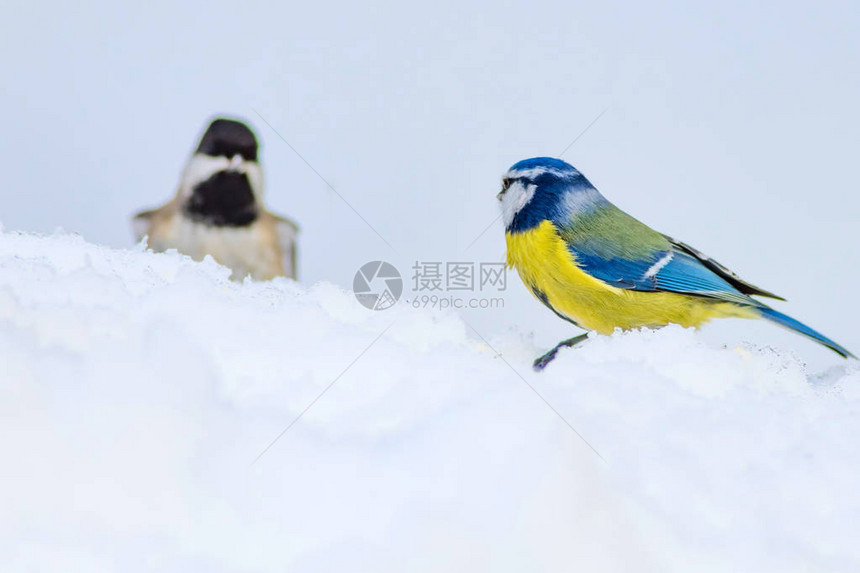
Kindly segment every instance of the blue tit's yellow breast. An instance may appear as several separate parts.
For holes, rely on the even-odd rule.
[[[524,284],[542,301],[558,313],[584,328],[607,334],[619,328],[657,327],[672,323],[688,326],[698,326],[711,318],[724,317],[754,317],[754,313],[737,305],[700,297],[664,292],[645,292],[616,288],[588,274],[579,267],[573,255],[551,221],[545,220],[534,228],[524,231],[506,233],[508,266],[515,267]]]

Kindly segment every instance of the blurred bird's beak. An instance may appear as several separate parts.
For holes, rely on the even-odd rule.
[[[244,160],[243,156],[240,154],[235,154],[230,160],[228,167],[228,169],[236,171],[240,171]]]

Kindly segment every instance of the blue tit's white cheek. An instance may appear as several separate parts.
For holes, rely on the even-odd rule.
[[[533,198],[536,190],[536,185],[532,184],[527,185],[519,181],[512,183],[505,193],[500,198],[504,223],[506,228],[510,226],[514,218]]]

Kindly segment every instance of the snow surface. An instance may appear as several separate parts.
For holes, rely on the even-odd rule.
[[[41,236],[0,233],[0,561],[3,571],[318,572],[343,571],[859,571],[860,373],[855,362],[840,362],[824,373],[808,373],[796,358],[773,349],[708,347],[695,332],[678,328],[594,338],[535,375],[529,364],[539,351],[526,333],[476,333],[455,314],[400,306],[384,312],[367,311],[347,292],[325,283],[306,288],[290,281],[236,284],[211,259],[197,264],[182,256],[103,248],[71,235]],[[255,458],[327,387],[328,391],[255,462]]]

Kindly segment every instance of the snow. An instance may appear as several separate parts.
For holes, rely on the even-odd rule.
[[[39,236],[5,231],[0,236],[0,562],[4,571],[322,572],[329,571],[858,571],[860,508],[860,370],[855,362],[838,362],[825,372],[807,372],[798,358],[771,348],[724,348],[706,344],[696,332],[675,327],[591,339],[537,374],[529,364],[541,351],[525,332],[476,332],[456,314],[399,306],[379,313],[364,309],[351,294],[327,283],[306,287],[287,280],[237,284],[211,259],[198,264],[183,256],[99,247],[72,235]]]

